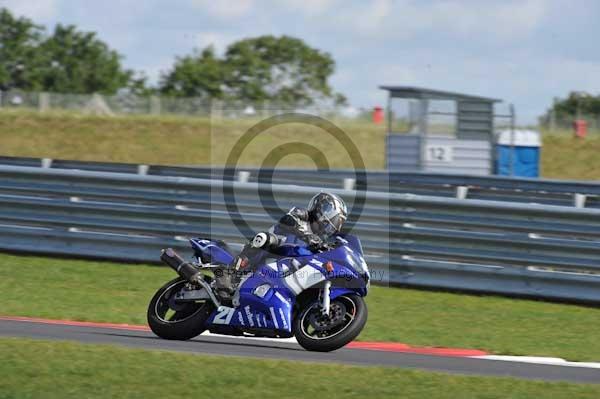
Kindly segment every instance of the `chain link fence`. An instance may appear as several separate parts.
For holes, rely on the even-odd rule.
[[[127,93],[112,95],[90,94],[69,94],[38,92],[26,92],[18,90],[0,92],[0,108],[35,110],[42,112],[53,110],[61,110],[74,111],[98,115],[182,115],[204,117],[240,118],[245,116],[250,117],[266,117],[279,114],[283,111],[303,112],[327,118],[362,118],[370,116],[371,110],[333,106],[325,104],[319,104],[307,107],[267,102],[256,103],[236,100],[224,101],[207,98],[181,98],[161,96],[138,96]]]
[[[587,130],[590,133],[600,133],[600,115],[582,114],[578,116],[554,114],[552,112],[540,118],[539,123],[542,128],[551,133],[572,133],[574,130],[574,122],[577,120],[582,120],[586,122]]]

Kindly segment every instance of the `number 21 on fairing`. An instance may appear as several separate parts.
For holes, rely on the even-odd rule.
[[[223,306],[218,308],[218,312],[216,316],[215,316],[213,320],[213,324],[223,324],[228,325],[231,321],[232,318],[235,311],[235,309],[233,308]]]

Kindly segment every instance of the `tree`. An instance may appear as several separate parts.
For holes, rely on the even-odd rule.
[[[156,88],[151,86],[148,82],[148,78],[146,74],[142,72],[133,72],[130,76],[127,85],[118,91],[123,92],[137,96],[145,97],[150,96],[156,94]]]
[[[43,84],[44,90],[56,92],[73,93],[95,93],[112,94],[121,88],[127,87],[133,76],[133,72],[125,69],[121,66],[121,56],[96,37],[96,33],[77,31],[75,26],[65,26],[58,24],[52,35],[41,44],[40,49],[45,61],[45,67],[43,71]]]
[[[571,92],[566,99],[562,99],[556,102],[553,107],[556,114],[560,116],[570,116],[575,117],[579,113],[585,115],[600,116],[600,96],[595,96],[588,93],[580,92]]]
[[[223,97],[224,71],[223,61],[217,58],[213,47],[208,47],[200,52],[196,51],[191,55],[183,57],[178,57],[172,70],[162,76],[159,89],[164,94],[181,97],[206,97],[219,99]]]
[[[335,95],[327,80],[334,73],[335,63],[329,54],[310,47],[300,39],[287,36],[276,37],[268,35],[242,40],[234,43],[228,47],[225,55],[226,71],[226,84],[233,96],[239,98],[252,101],[263,101],[268,100],[282,104],[301,104],[310,105],[318,98],[331,98]]]
[[[139,93],[147,93],[146,79],[135,76],[132,71],[124,69],[121,65],[121,56],[96,37],[95,33],[77,31],[74,26],[57,25],[52,35],[45,38],[43,28],[26,18],[16,18],[7,9],[1,8],[0,16],[0,91],[15,88],[26,90],[38,90],[71,93],[90,93],[97,92],[111,94],[121,89]]]
[[[334,105],[339,106],[348,106],[348,101],[346,96],[340,93],[336,93],[333,98],[333,101]]]
[[[37,50],[43,31],[42,27],[35,24],[30,20],[26,18],[15,18],[7,9],[1,8],[0,14],[0,90],[6,90],[17,88],[28,90],[37,90],[41,88],[41,72],[40,68],[41,62],[40,55]]]
[[[206,97],[222,99],[236,99],[252,102],[270,101],[280,105],[310,105],[317,101],[327,100],[339,105],[347,103],[345,97],[333,91],[328,82],[329,77],[334,73],[335,63],[329,54],[310,47],[299,39],[286,36],[276,37],[269,35],[246,39],[230,44],[223,57],[219,58],[211,46],[200,52],[196,51],[191,55],[177,58],[173,69],[163,75],[160,85],[160,91],[166,94],[184,97]]]

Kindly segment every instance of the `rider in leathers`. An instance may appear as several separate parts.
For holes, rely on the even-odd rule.
[[[308,246],[310,250],[315,251],[323,247],[329,238],[340,231],[347,218],[347,207],[343,200],[335,194],[322,192],[315,195],[310,201],[307,208],[294,207],[266,232],[257,233],[252,240],[246,244],[241,252],[233,261],[230,270],[235,273],[226,273],[217,278],[217,290],[223,299],[229,299],[239,284],[241,275],[252,272],[254,268],[260,264],[262,259],[269,255],[281,255],[292,256],[296,248]]]

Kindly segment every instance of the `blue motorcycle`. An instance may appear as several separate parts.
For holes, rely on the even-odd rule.
[[[370,284],[370,276],[359,239],[351,235],[336,235],[328,245],[314,252],[305,247],[293,247],[293,256],[267,254],[261,264],[252,272],[242,277],[230,307],[223,303],[216,289],[215,275],[222,272],[232,262],[234,255],[225,242],[198,238],[190,239],[194,254],[194,261],[186,262],[170,248],[162,251],[161,259],[178,273],[179,277],[169,282],[157,291],[149,304],[148,313],[148,324],[154,333],[163,339],[184,340],[193,338],[206,330],[217,334],[243,336],[283,338],[295,337],[300,345],[308,350],[327,352],[343,347],[359,335],[367,321],[367,307],[364,300]]]

